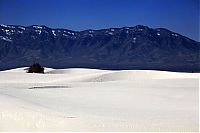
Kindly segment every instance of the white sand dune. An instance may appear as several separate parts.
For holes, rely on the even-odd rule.
[[[172,79],[183,78],[181,79],[190,78],[198,78],[200,74],[196,73],[185,73],[171,72],[163,71],[143,70],[127,70],[115,71],[92,69],[73,68],[69,69],[57,69],[57,70],[50,68],[45,68],[45,73],[47,74],[37,74],[25,73],[26,71],[26,67],[22,68],[19,68],[10,70],[2,71],[1,74],[0,79],[0,83],[44,83],[49,82],[47,83],[58,82],[66,82],[70,81],[77,82],[100,82],[115,81],[128,80],[149,79]],[[24,80],[24,79],[28,79],[29,80]],[[8,78],[4,78],[4,76],[6,77]]]
[[[117,71],[90,69],[70,68],[72,69],[59,69],[45,68],[45,74],[33,74],[24,72],[25,67],[0,72],[0,131],[198,131],[199,126],[198,119],[198,89],[199,73],[185,73],[145,70],[127,70]]]

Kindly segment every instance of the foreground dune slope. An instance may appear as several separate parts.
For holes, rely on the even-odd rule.
[[[24,67],[0,72],[0,131],[198,131],[199,126],[198,119],[198,91],[199,73],[181,73],[161,71],[141,70],[128,70],[116,71],[89,69],[72,68],[70,69],[57,69],[45,68],[45,74],[35,74],[25,73]]]

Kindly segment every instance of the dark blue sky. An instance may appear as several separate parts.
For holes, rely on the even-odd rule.
[[[67,28],[73,30],[97,29],[113,27],[134,26],[140,24],[148,26],[153,28],[162,27],[167,28],[173,31],[180,33],[189,37],[196,40],[199,40],[199,35],[198,33],[200,29],[199,26],[199,0],[0,0],[0,23],[5,24],[11,24],[24,25],[26,26],[36,24],[40,24],[48,26],[52,28]]]

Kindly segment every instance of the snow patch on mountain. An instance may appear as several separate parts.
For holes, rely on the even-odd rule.
[[[0,39],[10,42],[13,41],[7,37],[0,36]]]
[[[64,34],[62,35],[68,37],[68,35]]]
[[[56,30],[52,30],[53,35],[56,36],[55,31]]]
[[[18,33],[22,34],[24,32],[22,31],[18,31]]]
[[[0,29],[8,35],[11,35],[13,31],[14,32],[13,30],[4,29]]]
[[[41,34],[42,31],[40,30],[35,30],[35,32],[38,32],[36,33]]]
[[[112,29],[110,30],[113,32],[116,30]]]
[[[94,33],[94,31],[92,30],[90,30],[89,33]]]
[[[67,32],[68,34],[73,35],[75,34],[72,32]]]
[[[134,37],[133,39],[133,43],[136,43],[136,39],[138,38]]]
[[[111,35],[113,35],[113,32],[112,32],[108,30],[107,29],[106,34]]]
[[[17,27],[20,29],[25,30],[25,28],[20,26],[21,27]]]
[[[0,26],[6,28],[16,28],[14,26],[10,26],[2,24]]]
[[[2,27],[6,27],[7,28],[9,26],[2,24],[1,25]]]
[[[90,37],[93,37],[93,34],[89,34]]]
[[[42,29],[44,27],[38,26],[33,26],[33,28],[38,29]]]
[[[112,35],[113,35],[113,32],[110,32],[107,34]]]
[[[177,37],[178,35],[174,33],[171,35]]]

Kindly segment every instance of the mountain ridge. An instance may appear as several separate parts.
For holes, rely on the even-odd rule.
[[[187,37],[164,28],[157,28],[153,29],[146,26],[140,25],[133,27],[112,28],[96,30],[91,29],[80,31],[76,31],[60,28],[53,29],[43,25],[22,26],[18,25],[0,25],[0,70],[3,70],[17,67],[28,66],[32,64],[35,60],[45,66],[57,68],[80,67],[106,69],[143,69],[164,70],[173,71],[196,72],[200,71],[199,65],[200,63],[199,57],[200,43]]]

